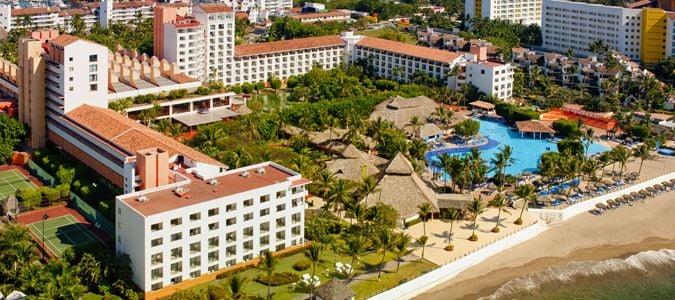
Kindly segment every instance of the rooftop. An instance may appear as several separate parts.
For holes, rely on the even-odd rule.
[[[495,105],[491,103],[483,101],[475,101],[468,104],[471,106],[478,107],[483,109],[492,110],[490,109],[495,109]]]
[[[291,18],[298,19],[309,19],[313,18],[332,17],[344,16],[349,17],[351,13],[339,11],[332,11],[330,12],[310,13],[306,13],[294,15],[291,16]]]
[[[53,13],[57,13],[61,10],[57,7],[35,7],[31,8],[11,9],[11,15],[14,16],[31,15],[35,15]]]
[[[529,121],[517,121],[516,124],[517,127],[520,132],[531,133],[549,133],[553,134],[556,132],[546,124],[536,120],[531,120]]]
[[[238,194],[288,181],[293,187],[309,183],[309,181],[295,178],[298,174],[272,163],[264,163],[264,174],[256,171],[260,165],[251,166],[230,171],[221,176],[215,178],[218,183],[214,186],[208,181],[194,179],[190,182],[180,187],[187,192],[178,197],[175,188],[167,188],[142,194],[149,200],[142,202],[138,201],[138,194],[120,196],[125,203],[143,216],[149,216],[185,207]],[[248,176],[242,176],[244,171],[248,171]]]
[[[273,42],[259,43],[235,46],[235,56],[245,56],[261,54],[296,50],[314,48],[318,48],[332,46],[340,46],[344,45],[344,41],[339,36],[332,35],[328,36],[312,37],[277,41]]]
[[[443,50],[414,45],[372,37],[365,37],[356,43],[360,46],[383,50],[405,55],[427,59],[444,63],[448,63],[453,61],[461,56],[459,53]]]
[[[332,278],[331,280],[315,288],[314,294],[322,299],[329,300],[345,300],[353,298],[355,294],[354,293],[349,286],[342,281],[335,278]]]
[[[223,3],[201,3],[197,5],[197,6],[202,9],[205,13],[219,13],[232,12],[232,11],[231,7]]]
[[[85,132],[95,137],[124,150],[126,156],[133,156],[137,151],[150,148],[158,147],[168,151],[170,156],[181,154],[194,160],[204,163],[220,166],[224,166],[222,163],[198,151],[132,120],[123,116],[116,112],[105,108],[101,108],[88,105],[82,105],[67,113],[64,117],[66,120],[77,125]]]

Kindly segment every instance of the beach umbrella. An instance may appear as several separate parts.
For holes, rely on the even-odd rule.
[[[496,190],[497,188],[497,187],[494,183],[490,183],[488,186],[489,189],[492,190]]]
[[[522,173],[524,176],[528,176],[532,175],[532,173],[528,171],[526,171]]]
[[[630,194],[634,199],[637,198],[642,198],[642,196],[636,192],[631,192]]]
[[[631,143],[633,142],[633,139],[630,137],[629,137],[625,139],[626,142]]]
[[[598,208],[602,209],[606,209],[607,207],[607,205],[603,203],[597,203],[595,206]]]
[[[625,196],[624,196],[617,198],[620,202],[625,203],[629,203],[630,201],[630,199]]]
[[[602,184],[608,185],[612,185],[614,182],[613,181],[608,179],[604,179],[602,182],[604,183]]]
[[[671,182],[667,181],[663,181],[661,184],[665,186],[669,187],[673,185]]]
[[[646,188],[645,189],[645,190],[651,193],[655,193],[658,191],[653,187],[648,187]]]
[[[609,199],[611,200],[608,200],[606,201],[609,206],[615,206],[617,203],[613,200]]]
[[[621,182],[622,180],[621,178],[617,176],[618,177],[613,177],[612,180],[616,182]]]
[[[537,202],[546,203],[552,202],[552,198],[548,196],[544,195],[539,195],[541,196],[537,196],[536,199]]]
[[[631,195],[627,194],[622,196],[624,197],[623,198],[629,201],[632,201],[633,199],[633,197]]]
[[[645,196],[650,196],[650,193],[643,189],[644,190],[640,190],[638,193],[641,195],[647,197]]]
[[[654,185],[655,188],[659,190],[665,190],[665,187],[664,186],[660,184],[658,184]]]
[[[671,179],[670,178],[670,183],[675,184],[675,178]]]

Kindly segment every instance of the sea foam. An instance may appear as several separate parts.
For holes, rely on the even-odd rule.
[[[544,284],[557,282],[566,283],[571,282],[574,278],[596,276],[602,276],[609,273],[629,271],[637,271],[646,272],[651,268],[662,266],[670,266],[675,265],[675,250],[665,249],[655,251],[649,251],[641,252],[624,259],[610,259],[602,261],[592,261],[572,262],[565,266],[561,267],[550,267],[544,270],[516,278],[507,282],[498,289],[494,294],[479,299],[485,300],[505,298],[513,294],[523,292],[530,292],[534,291]]]

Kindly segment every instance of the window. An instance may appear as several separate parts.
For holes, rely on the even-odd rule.
[[[208,225],[209,230],[217,230],[219,227],[219,223],[217,222],[209,224]]]
[[[264,209],[260,211],[260,216],[265,216],[269,214],[270,213],[270,209],[268,208],[266,209]]]
[[[190,244],[189,248],[191,253],[196,253],[201,251],[201,246],[200,242],[197,242]]]
[[[190,230],[190,236],[195,236],[200,234],[201,232],[201,227],[197,227]]]
[[[191,221],[195,221],[200,220],[201,216],[201,214],[199,213],[194,213],[189,216],[190,220]]]
[[[89,62],[96,62],[97,60],[97,55],[90,55],[89,58]],[[72,62],[72,57],[71,60]]]
[[[280,204],[282,205],[277,205],[276,210],[278,212],[284,211],[286,206],[284,205],[286,204]]]
[[[151,278],[153,281],[159,279],[163,277],[162,270],[162,268],[156,268],[158,269],[153,269],[151,272]]]
[[[74,79],[74,77],[69,77],[69,81],[71,81],[71,83]]]
[[[172,242],[174,241],[181,240],[182,238],[182,233],[175,233],[171,235],[171,238],[170,236]]]
[[[280,191],[279,190],[276,194],[276,198],[282,198],[286,196],[286,191],[284,190]]]
[[[98,68],[98,66],[94,64],[92,65],[90,65],[89,68],[89,72],[97,72]]]
[[[253,213],[248,213],[243,216],[244,220],[244,221],[248,221],[252,219],[253,219]]]
[[[226,207],[226,212],[230,212],[236,210],[236,204],[232,203],[234,204],[228,204]]]
[[[182,272],[182,262],[177,262],[172,264],[171,263],[170,269],[171,273],[178,273]]]
[[[71,62],[73,61],[73,57],[69,57],[68,59],[70,63]]]
[[[208,210],[208,216],[210,217],[215,216],[219,214],[219,210],[218,208],[215,208]]]
[[[219,238],[217,237],[213,237],[208,239],[208,247],[210,248],[214,248],[219,246]]]
[[[97,84],[90,84],[90,91],[97,91]]]
[[[160,223],[152,224],[151,227],[151,231],[153,232],[157,231],[162,230],[163,225],[160,221]]]
[[[245,200],[243,203],[244,207],[249,207],[253,205],[253,199],[247,199],[249,200]]]
[[[171,259],[177,259],[182,257],[182,248],[180,247],[176,248],[171,249],[170,253],[171,255]]]
[[[90,74],[89,77],[89,81],[92,82],[97,81],[97,74]]]
[[[75,88],[71,86],[70,88],[69,86],[69,91],[73,91],[74,89]]]
[[[170,221],[172,227],[173,226],[177,226],[182,224],[182,218],[175,218]]]
[[[261,196],[260,199],[260,203],[264,203],[269,201],[270,200],[270,196],[268,195],[263,195],[265,196]]]
[[[151,246],[153,247],[157,246],[162,245],[163,241],[163,239],[162,238],[159,238],[151,240]]]
[[[161,264],[163,261],[163,257],[162,253],[156,253],[158,254],[153,254],[151,257],[151,262],[153,265],[157,264]]]
[[[226,220],[226,225],[228,225],[228,226],[236,224],[236,218],[231,218]]]

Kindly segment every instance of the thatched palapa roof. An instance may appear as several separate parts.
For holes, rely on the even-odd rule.
[[[353,291],[343,282],[333,277],[331,280],[322,285],[321,285],[314,289],[314,294],[318,297],[325,300],[345,300],[352,299],[355,295]]]
[[[423,138],[432,136],[441,135],[442,134],[442,130],[435,124],[431,123],[420,127],[418,130],[417,136]]]
[[[376,106],[374,111],[369,118],[372,120],[376,120],[379,118],[393,122],[396,127],[409,131],[412,129],[407,126],[413,116],[417,116],[424,123],[432,114],[439,105],[433,100],[425,96],[420,96],[412,98],[405,98],[397,96],[384,101]]]
[[[326,163],[326,170],[334,173],[336,177],[358,182],[362,180],[363,175],[372,176],[379,174],[380,170],[377,166],[382,164],[382,161],[386,162],[386,160],[377,156],[366,154],[350,144],[340,153],[343,158],[334,160]]]
[[[436,201],[436,194],[419,176],[414,170],[410,162],[399,152],[390,163],[386,169],[385,174],[376,187],[380,190],[370,198],[377,200],[369,202],[368,205],[372,206],[379,202],[390,205],[399,213],[400,217],[407,219],[417,215],[419,205],[426,202],[431,204],[434,211],[439,211]]]
[[[546,124],[537,120],[529,120],[527,121],[517,121],[516,124],[517,127],[520,132],[529,133],[548,133],[553,134],[557,132]]]

